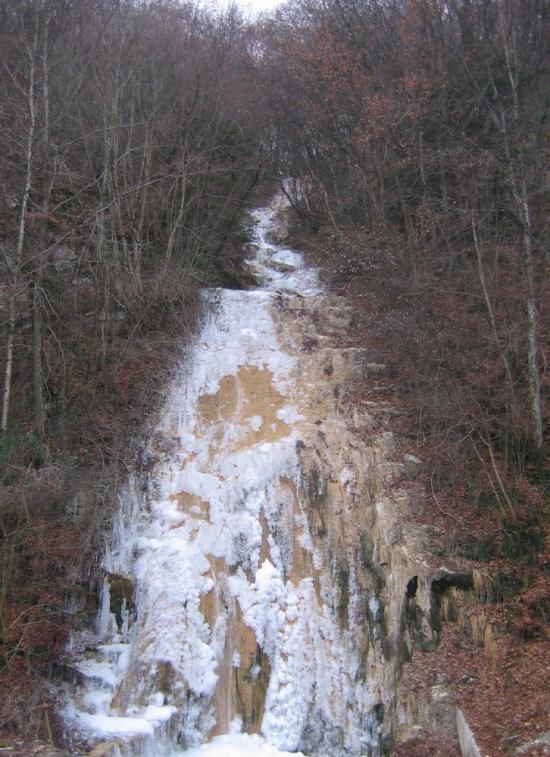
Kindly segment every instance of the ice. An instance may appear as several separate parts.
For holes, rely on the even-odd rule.
[[[82,701],[85,707],[92,712],[89,714],[104,714],[112,698],[112,693],[104,690],[91,690],[83,696]]]
[[[105,714],[97,715],[91,715],[80,712],[76,714],[76,718],[80,726],[84,728],[90,733],[98,736],[111,735],[115,736],[120,735],[137,735],[142,734],[149,735],[153,735],[154,731],[153,723],[143,718],[123,717],[110,716]]]
[[[353,482],[354,482],[356,478],[355,473],[351,470],[346,467],[341,470],[339,478],[340,482],[343,487],[347,487]]]
[[[302,267],[304,262],[302,255],[289,249],[279,249],[272,254],[271,258],[276,262],[296,267]]]
[[[180,757],[185,754],[189,757],[291,757],[303,757],[302,752],[292,752],[280,751],[257,735],[239,734],[229,734],[216,737],[209,743],[181,752],[173,752],[172,757]]]
[[[176,708],[172,706],[161,706],[152,704],[146,708],[143,714],[144,719],[150,722],[160,722],[168,720],[173,715],[176,710]]]
[[[103,662],[93,659],[86,659],[79,662],[77,666],[78,670],[87,677],[101,681],[104,684],[109,687],[114,687],[117,682],[117,677],[112,664],[108,662]]]
[[[304,416],[301,415],[294,406],[290,405],[285,405],[277,411],[276,416],[280,420],[288,424],[296,423],[296,422],[304,419]]]
[[[248,422],[250,426],[251,426],[254,431],[259,431],[263,425],[264,421],[262,417],[257,415],[256,415],[248,417]]]
[[[381,608],[380,601],[374,596],[373,596],[369,598],[369,608],[374,616],[376,617],[379,612]]]
[[[321,719],[348,733],[349,743],[360,742],[360,722],[348,705],[356,696],[352,679],[358,663],[351,659],[332,613],[319,602],[312,576],[289,581],[295,543],[313,555],[313,545],[305,516],[295,511],[292,496],[281,489],[281,479],[292,481],[297,492],[301,484],[296,446],[305,419],[289,396],[296,369],[295,358],[280,347],[273,307],[275,291],[282,289],[306,295],[319,292],[316,272],[307,269],[300,254],[265,241],[273,225],[277,203],[254,213],[259,251],[249,265],[263,280],[263,288],[255,291],[213,290],[206,293],[207,316],[168,393],[167,403],[152,437],[166,442],[157,449],[152,441],[143,458],[153,461],[146,487],[132,477],[120,495],[120,503],[104,562],[106,571],[130,577],[134,587],[134,611],[127,610],[120,628],[111,610],[112,597],[107,580],[103,589],[95,656],[80,660],[76,666],[90,681],[64,712],[67,723],[86,736],[148,737],[165,740],[172,717],[189,744],[202,741],[215,724],[214,700],[229,632],[238,609],[269,662],[270,671],[261,736],[232,733],[177,755],[285,755],[298,749],[309,718]],[[261,435],[268,425],[263,415],[247,413],[247,401],[237,380],[242,369],[262,371],[285,401],[275,412],[285,431],[274,439]],[[236,412],[222,417],[222,399],[218,394],[231,376],[237,389],[227,402],[236,402]],[[235,667],[242,663],[237,650],[230,647],[228,660]],[[351,480],[352,472],[344,468],[341,478],[343,486]],[[269,559],[262,551],[267,522]],[[251,679],[262,674],[258,665],[249,671]],[[292,271],[277,270],[273,263],[292,267]]]
[[[269,208],[257,210],[252,214],[257,224],[257,240],[260,245],[258,252],[254,259],[248,261],[250,268],[262,281],[264,288],[271,290],[295,292],[301,295],[312,295],[317,294],[321,291],[317,273],[305,265],[301,254],[281,246],[270,243],[267,239],[269,233],[276,227],[276,212],[279,207],[284,207],[284,201],[279,199]],[[273,267],[273,263],[281,263],[294,269],[281,271]]]

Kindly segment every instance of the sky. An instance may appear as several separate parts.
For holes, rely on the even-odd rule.
[[[226,7],[234,1],[243,11],[247,15],[255,16],[262,12],[274,10],[278,6],[282,4],[283,0],[217,0],[219,5],[222,7]]]

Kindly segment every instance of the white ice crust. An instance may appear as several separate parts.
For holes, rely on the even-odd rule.
[[[287,433],[275,440],[240,447],[238,441],[261,428],[265,419],[256,415],[213,421],[205,427],[198,414],[199,397],[216,394],[224,377],[237,375],[243,365],[269,371],[276,391],[287,397],[295,360],[279,345],[272,307],[276,290],[282,289],[307,296],[319,291],[315,272],[305,268],[300,254],[267,242],[278,203],[254,212],[258,253],[249,265],[264,281],[263,289],[252,291],[216,290],[208,293],[208,315],[171,389],[157,434],[178,442],[155,461],[149,496],[144,497],[133,480],[121,494],[121,503],[105,559],[105,570],[130,576],[135,588],[136,621],[117,624],[109,609],[108,586],[98,621],[99,644],[94,654],[79,660],[78,667],[86,681],[83,693],[68,704],[65,715],[71,726],[90,737],[153,736],[176,717],[182,720],[181,702],[154,687],[161,666],[170,666],[176,681],[174,692],[186,691],[198,701],[208,703],[216,688],[220,660],[224,652],[227,619],[222,616],[211,629],[201,612],[201,598],[213,589],[216,579],[210,559],[217,558],[227,566],[224,587],[239,605],[245,622],[251,629],[272,667],[260,737],[235,732],[184,752],[188,755],[254,755],[270,757],[297,750],[309,717],[321,717],[345,730],[351,742],[360,740],[360,725],[349,704],[367,699],[367,693],[351,681],[354,665],[336,621],[318,599],[312,578],[304,578],[296,585],[285,579],[285,543],[270,536],[270,559],[261,559],[262,532],[261,511],[269,524],[278,521],[281,505],[276,495],[276,484],[283,475],[299,484],[300,474],[296,453],[302,416],[289,399],[277,412],[277,419],[287,425]],[[204,712],[198,706],[183,715],[190,743],[203,741]],[[301,518],[300,544],[306,549],[313,549],[305,517]],[[183,510],[176,497],[182,493],[193,498],[194,505]],[[292,268],[283,272],[271,266],[271,260]],[[341,479],[346,484],[353,474],[344,469]],[[208,518],[201,511],[201,503],[208,503]],[[139,685],[130,683],[138,675]]]

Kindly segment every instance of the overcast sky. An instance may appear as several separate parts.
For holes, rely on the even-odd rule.
[[[264,11],[270,11],[282,4],[283,0],[233,0],[242,9],[245,14],[256,15]],[[231,4],[232,0],[216,0],[221,7],[226,7]]]

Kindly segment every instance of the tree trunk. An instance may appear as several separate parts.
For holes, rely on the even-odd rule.
[[[500,21],[508,78],[513,99],[513,130],[511,135],[504,112],[501,116],[500,123],[504,141],[505,152],[509,167],[512,194],[515,201],[522,228],[522,258],[526,287],[526,295],[525,306],[527,318],[526,332],[530,414],[532,423],[531,436],[539,457],[543,456],[543,430],[541,396],[541,382],[538,358],[539,350],[539,317],[536,302],[535,274],[533,255],[533,237],[531,217],[524,159],[524,145],[520,138],[520,109],[519,86],[520,78],[518,67],[517,41],[513,21],[505,16],[505,7],[500,9]],[[516,144],[511,144],[512,138]]]
[[[515,395],[512,375],[508,359],[502,347],[497,327],[496,319],[486,282],[481,246],[473,212],[472,214],[472,229],[477,258],[478,270],[478,275],[484,298],[495,343],[501,360],[503,364],[508,385],[512,401]]]
[[[32,347],[33,372],[34,416],[34,428],[36,435],[41,442],[44,438],[46,414],[45,410],[43,388],[44,383],[42,357],[42,301],[41,292],[43,261],[38,257],[35,270],[33,284],[33,324]],[[54,172],[49,173],[50,169],[51,148],[50,141],[49,74],[48,48],[49,40],[49,25],[50,17],[47,16],[44,23],[42,61],[43,84],[42,88],[43,108],[43,133],[42,144],[43,148],[42,165],[42,221],[39,244],[40,251],[46,248],[47,220],[50,208],[50,201]]]
[[[32,340],[33,374],[34,410],[34,430],[39,440],[42,441],[44,437],[45,425],[45,409],[43,395],[42,343],[42,314],[41,291],[39,277],[35,276],[33,291],[33,333]]]
[[[8,313],[8,334],[6,350],[6,361],[3,392],[1,430],[5,434],[8,430],[8,425],[12,386],[12,381],[17,313],[17,300],[20,288],[21,272],[26,226],[26,216],[32,180],[35,127],[36,118],[34,92],[36,57],[38,41],[38,19],[37,17],[32,50],[30,52],[30,59],[29,82],[27,95],[29,122],[27,137],[25,157],[25,179],[20,210],[17,239],[12,276],[12,282]]]
[[[532,248],[532,237],[530,209],[527,197],[525,180],[523,178],[521,192],[521,203],[523,227],[523,262],[527,287],[526,300],[527,323],[528,359],[528,372],[530,395],[530,405],[533,428],[533,438],[540,453],[543,449],[543,429],[541,399],[541,382],[538,362],[539,342],[539,318],[536,303],[534,266]]]

